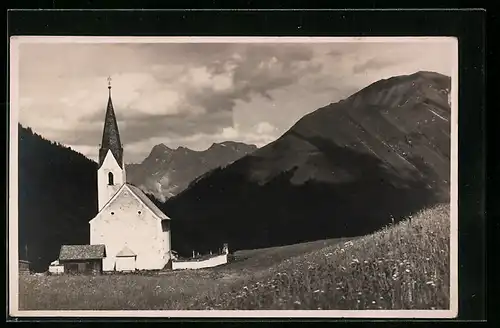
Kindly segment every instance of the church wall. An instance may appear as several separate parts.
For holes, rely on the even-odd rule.
[[[114,201],[90,223],[91,227],[91,244],[105,244],[107,257],[103,261],[103,271],[109,271],[114,270],[116,261],[116,256],[126,244],[137,255],[136,262],[136,268],[139,270],[149,270],[162,269],[169,260],[169,253],[170,249],[165,249],[165,234],[162,230],[161,221],[157,218],[125,187]]]

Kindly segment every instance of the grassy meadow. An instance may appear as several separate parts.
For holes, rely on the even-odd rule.
[[[19,301],[21,310],[193,310],[217,309],[221,310],[328,309],[332,310],[359,309],[449,309],[450,239],[450,219],[449,206],[441,205],[424,211],[393,226],[385,228],[371,235],[350,240],[334,239],[273,248],[235,252],[234,257],[227,265],[209,269],[180,271],[167,271],[154,274],[124,274],[93,276],[47,276],[28,275],[20,277]]]

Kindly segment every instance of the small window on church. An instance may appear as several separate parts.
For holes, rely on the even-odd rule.
[[[111,215],[114,215],[114,212],[111,212]]]
[[[141,211],[138,211],[138,214],[141,214]]]
[[[109,172],[108,175],[108,185],[114,185],[114,177],[112,172]]]

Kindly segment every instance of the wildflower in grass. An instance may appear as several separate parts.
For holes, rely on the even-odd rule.
[[[352,261],[352,263],[359,263],[359,260],[356,258],[355,257]]]
[[[408,269],[406,269],[405,272],[410,273],[410,270]]]
[[[301,302],[297,300],[297,301],[294,302],[294,304],[299,305],[301,305]]]
[[[334,254],[330,252],[330,253],[325,254],[326,257],[328,257]]]
[[[375,299],[373,302],[372,300],[372,304],[376,304],[376,303]]]

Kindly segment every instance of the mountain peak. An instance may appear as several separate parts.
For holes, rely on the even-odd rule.
[[[162,143],[159,144],[154,146],[153,149],[166,151],[167,150],[172,150],[169,147]]]
[[[178,146],[175,150],[176,151],[191,152],[194,151],[186,147],[182,146]]]
[[[248,145],[241,142],[226,141],[219,143],[213,143],[208,149],[202,150],[193,150],[183,146],[172,149],[162,144],[155,145],[150,154],[142,163],[128,167],[127,176],[128,181],[140,185],[142,190],[153,194],[160,199],[167,198],[181,191],[188,186],[190,182],[199,176],[217,167],[224,166],[235,161],[257,149],[256,145]]]
[[[152,149],[149,156],[147,157],[153,157],[157,158],[162,156],[165,154],[170,154],[172,151],[173,150],[164,144],[162,142],[161,144],[155,145]]]
[[[431,77],[446,78],[447,76],[440,73],[438,73],[433,71],[429,71],[421,70],[423,71],[418,71],[411,75],[418,76],[427,77]]]
[[[212,149],[216,147],[239,147],[252,148],[257,149],[257,146],[256,146],[252,144],[247,144],[242,142],[232,141],[222,141],[224,142],[216,143],[212,143],[212,145],[207,149]]]
[[[450,77],[431,71],[418,71],[412,74],[395,76],[377,81],[371,84],[350,96],[346,100],[351,101],[350,105],[356,107],[360,105],[373,105],[387,108],[394,107],[399,107],[409,102],[417,101],[418,99],[431,98],[439,103],[445,104],[447,101],[442,93],[436,95],[433,90],[444,91],[449,90],[451,81]]]

